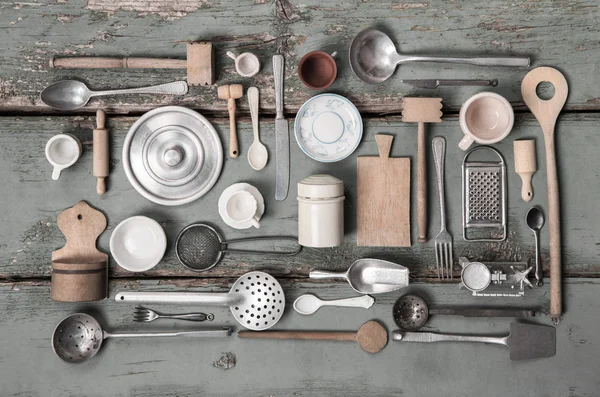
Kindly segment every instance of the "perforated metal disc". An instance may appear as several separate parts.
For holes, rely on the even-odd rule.
[[[206,271],[213,267],[221,260],[223,253],[223,247],[221,235],[213,228],[205,224],[192,224],[181,231],[176,240],[176,254],[180,262],[186,267],[191,270],[198,271]]]
[[[95,355],[101,347],[103,339],[103,331],[96,319],[88,314],[78,313],[67,317],[59,323],[54,332],[52,339],[52,346],[55,353],[63,360],[70,363],[80,363],[86,361]]]
[[[406,331],[414,331],[418,330],[424,326],[428,319],[428,307],[425,301],[420,297],[416,295],[404,295],[399,298],[394,305],[393,310],[393,315],[395,323],[402,329]]]
[[[283,314],[285,307],[285,299],[282,287],[275,278],[266,273],[258,271],[253,271],[244,275],[237,280],[232,287],[230,293],[241,294],[242,298],[238,304],[231,306],[231,311],[237,321],[245,327],[251,330],[259,331],[267,329],[275,325],[279,320]]]

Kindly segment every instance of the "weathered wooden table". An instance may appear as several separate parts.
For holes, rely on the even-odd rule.
[[[600,302],[599,177],[600,74],[598,68],[600,5],[595,1],[489,1],[476,3],[455,1],[234,1],[211,0],[159,1],[88,0],[28,1],[0,1],[0,172],[2,229],[0,233],[0,395],[37,396],[242,396],[383,395],[589,396],[598,394],[600,354],[597,330]],[[454,235],[455,255],[483,261],[533,261],[533,236],[523,221],[529,205],[520,200],[520,181],[513,168],[512,138],[537,138],[539,172],[534,175],[535,204],[546,208],[545,166],[540,128],[520,99],[520,82],[526,71],[425,64],[403,65],[393,78],[380,86],[368,86],[353,76],[346,59],[348,43],[357,32],[372,25],[386,29],[405,52],[431,54],[530,54],[534,65],[557,66],[568,78],[571,94],[557,128],[562,213],[565,316],[557,331],[557,356],[528,362],[510,362],[507,350],[497,346],[462,344],[417,345],[392,342],[380,353],[371,357],[354,344],[239,340],[110,340],[95,359],[80,365],[67,365],[53,355],[49,336],[60,319],[76,310],[95,313],[109,330],[192,328],[180,323],[133,324],[131,318],[132,306],[108,301],[87,304],[54,303],[49,296],[50,253],[65,243],[55,221],[59,212],[83,199],[106,214],[109,225],[98,244],[106,252],[111,230],[126,217],[143,214],[160,221],[170,241],[165,259],[155,269],[143,274],[129,274],[111,262],[110,296],[121,290],[174,290],[225,291],[233,279],[253,268],[274,274],[285,287],[289,306],[278,329],[356,330],[367,319],[377,319],[393,330],[391,306],[400,293],[380,295],[371,310],[324,309],[306,318],[291,310],[291,301],[307,291],[326,299],[355,295],[346,284],[311,283],[306,276],[311,268],[342,270],[359,257],[378,257],[409,266],[413,282],[409,290],[424,293],[433,304],[477,305],[484,304],[547,308],[548,286],[526,291],[526,298],[475,298],[454,283],[440,283],[436,280],[432,241],[406,249],[357,248],[355,244],[356,155],[375,154],[374,135],[383,131],[397,136],[391,155],[416,158],[416,126],[400,123],[400,101],[403,95],[433,95],[437,92],[413,90],[399,82],[400,78],[499,78],[497,91],[513,103],[517,116],[512,136],[497,146],[507,160],[509,187],[509,237],[505,243],[465,243],[461,236],[460,168],[462,153],[455,147],[461,137],[456,114],[462,102],[480,88],[438,89],[444,100],[444,123],[431,126],[427,136],[444,135],[448,142],[446,170],[449,229]],[[190,107],[209,117],[226,143],[227,129],[225,102],[217,99],[215,86],[194,88],[185,97],[145,96],[98,99],[76,112],[58,113],[42,105],[38,93],[50,83],[67,78],[83,79],[94,89],[139,86],[185,78],[185,70],[51,70],[47,61],[53,56],[67,55],[184,57],[186,40],[211,40],[216,48],[218,83],[240,82],[261,88],[261,133],[272,157],[264,172],[253,172],[247,165],[246,154],[252,138],[246,99],[240,101],[239,133],[242,156],[236,160],[226,159],[218,184],[202,200],[171,209],[153,204],[141,197],[126,180],[120,156],[125,134],[138,115],[167,103]],[[318,49],[339,52],[339,77],[329,91],[348,96],[360,109],[365,120],[365,136],[355,156],[330,165],[315,162],[302,154],[292,137],[290,195],[284,202],[274,201],[274,104],[271,56],[279,52],[286,57],[286,116],[292,120],[301,103],[314,94],[301,85],[294,68],[303,53]],[[346,187],[346,244],[336,249],[306,249],[290,259],[229,255],[212,271],[200,275],[184,270],[173,254],[174,237],[184,226],[197,220],[214,223],[230,238],[261,234],[296,234],[296,181],[315,172],[326,172],[344,180]],[[260,232],[231,230],[221,223],[216,210],[217,197],[225,187],[240,180],[256,185],[266,198],[266,213]],[[97,197],[91,168],[93,115],[97,108],[107,109],[112,140],[110,177],[106,196]],[[59,132],[73,133],[83,141],[84,156],[57,181],[50,180],[51,169],[44,156],[46,139]],[[433,317],[427,327],[440,331],[504,334],[510,319],[465,319]],[[262,72],[250,81],[237,78],[226,50],[255,52],[262,60]],[[435,236],[439,223],[435,187],[430,183],[429,237]],[[215,309],[216,323],[238,327],[225,309]],[[234,353],[238,364],[227,371],[219,360],[224,353]],[[547,228],[542,231],[543,260],[548,263]],[[434,182],[433,160],[429,155],[429,180]],[[536,321],[550,324],[543,315]]]

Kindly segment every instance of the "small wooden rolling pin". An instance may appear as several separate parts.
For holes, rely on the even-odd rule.
[[[103,195],[106,190],[106,184],[105,180],[109,173],[109,137],[107,129],[105,127],[106,115],[103,110],[98,110],[96,116],[97,127],[93,132],[93,174],[97,179],[97,184],[96,188],[98,195]]]

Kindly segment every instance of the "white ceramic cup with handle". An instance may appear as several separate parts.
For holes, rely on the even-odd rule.
[[[505,138],[512,130],[514,122],[514,113],[511,105],[503,96],[490,92],[481,92],[471,97],[462,105],[459,116],[460,127],[464,134],[463,138],[458,145],[460,149],[466,150],[475,142],[482,144],[491,144],[499,142]]]
[[[238,56],[229,50],[226,55],[235,61],[235,65],[236,71],[240,76],[245,77],[251,77],[255,75],[259,72],[260,68],[260,62],[257,56],[252,53],[248,52],[243,53]]]
[[[257,215],[258,204],[256,198],[249,192],[245,190],[239,190],[234,192],[227,198],[224,215],[229,218],[230,221],[239,224],[249,222],[256,228],[260,228],[259,218]]]
[[[80,157],[82,150],[81,142],[74,136],[70,134],[62,133],[54,136],[48,140],[45,149],[45,154],[49,163],[53,166],[52,179],[54,180],[58,180],[62,170],[63,170],[73,165]]]

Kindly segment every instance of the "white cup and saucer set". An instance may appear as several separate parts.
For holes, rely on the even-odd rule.
[[[237,229],[260,228],[260,220],[265,210],[264,198],[257,188],[247,183],[237,183],[230,186],[224,190],[219,199],[218,206],[219,213],[224,222],[231,227]]]

